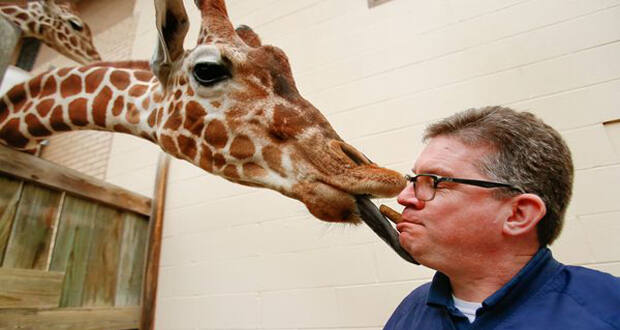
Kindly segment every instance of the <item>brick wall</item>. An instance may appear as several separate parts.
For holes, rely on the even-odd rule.
[[[83,20],[87,22],[91,28],[95,45],[103,59],[107,61],[128,60],[131,56],[136,24],[133,12],[134,1],[121,0],[105,1],[83,0],[78,5],[78,9]],[[41,157],[59,164],[102,179],[106,178],[109,157],[112,140],[112,133],[96,131],[77,131],[53,136],[49,139],[50,143],[41,153]],[[78,64],[54,51],[43,44],[41,50],[34,67],[33,74],[37,74],[45,71],[51,67],[77,66]]]
[[[572,149],[577,171],[574,195],[562,236],[551,248],[560,261],[594,268],[620,275],[620,253],[616,241],[620,234],[620,127],[620,114],[620,1],[504,0],[439,1],[393,0],[369,10],[366,1],[354,0],[228,0],[228,7],[234,24],[249,24],[259,33],[265,43],[277,45],[288,54],[299,89],[325,115],[342,137],[381,165],[406,172],[422,146],[420,140],[422,130],[429,122],[470,107],[499,104],[536,113],[563,134]],[[404,263],[364,226],[329,225],[313,219],[301,204],[273,192],[234,185],[183,162],[174,160],[170,171],[156,322],[159,329],[380,329],[400,300],[415,287],[429,280],[434,271]],[[129,183],[130,179],[149,177],[154,170],[158,148],[115,134],[112,150],[114,164],[109,171],[121,182],[145,190],[148,183]],[[136,58],[149,58],[155,41],[152,1],[137,0],[136,11],[139,17],[133,50]],[[192,47],[196,39],[198,16],[192,1],[185,1],[192,23],[185,47]],[[394,200],[382,201],[396,207]]]

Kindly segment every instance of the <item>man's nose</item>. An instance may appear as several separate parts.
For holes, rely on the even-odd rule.
[[[397,198],[397,202],[403,206],[408,207],[412,207],[416,209],[421,209],[425,207],[425,202],[417,199],[415,193],[413,183],[408,183],[406,187],[400,192]]]

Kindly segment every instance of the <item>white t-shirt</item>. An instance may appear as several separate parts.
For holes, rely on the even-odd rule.
[[[455,307],[463,313],[468,319],[471,324],[475,319],[476,317],[476,310],[483,306],[482,305],[481,303],[465,301],[455,297],[456,296],[452,295]]]

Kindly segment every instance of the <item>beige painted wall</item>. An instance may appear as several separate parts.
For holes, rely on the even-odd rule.
[[[620,275],[620,249],[617,244],[620,227],[620,124],[602,124],[620,117],[620,0],[497,0],[443,1],[394,0],[369,11],[364,0],[229,0],[228,7],[234,23],[252,25],[265,42],[280,46],[289,56],[298,85],[304,96],[322,111],[340,134],[379,164],[406,172],[422,146],[420,140],[422,130],[428,122],[470,107],[499,104],[534,112],[563,133],[572,150],[577,170],[574,195],[562,237],[551,248],[561,262],[584,265]],[[177,160],[172,163],[167,202],[156,323],[159,329],[380,329],[394,308],[409,291],[432,277],[432,270],[405,264],[365,227],[329,225],[312,219],[301,204],[272,192],[234,185]],[[158,150],[155,146],[115,134],[107,176],[126,187],[149,194]],[[135,58],[149,58],[155,42],[152,1],[138,0],[135,13],[138,17],[133,54]],[[193,23],[186,45],[190,48],[196,40],[198,15],[191,0],[186,1]]]

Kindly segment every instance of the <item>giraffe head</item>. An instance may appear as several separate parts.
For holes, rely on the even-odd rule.
[[[0,3],[0,15],[6,18],[23,31],[25,35],[39,39],[47,45],[65,56],[81,64],[85,64],[102,60],[94,45],[90,28],[78,15],[72,3],[66,2],[61,3],[54,0],[42,0],[40,1],[28,1],[24,3]]]
[[[243,26],[235,30],[230,23],[223,0],[195,0],[202,15],[202,24],[197,46],[187,52],[183,48],[183,41],[188,28],[188,19],[181,0],[155,0],[160,41],[151,62],[152,69],[161,83],[162,93],[156,118],[152,120],[157,128],[154,137],[167,152],[187,160],[208,171],[240,184],[270,188],[303,202],[314,216],[327,222],[360,222],[359,196],[376,197],[388,197],[396,195],[406,184],[400,173],[376,166],[359,151],[342,140],[319,111],[300,95],[295,85],[286,55],[278,48],[261,44],[260,38],[248,27]]]

